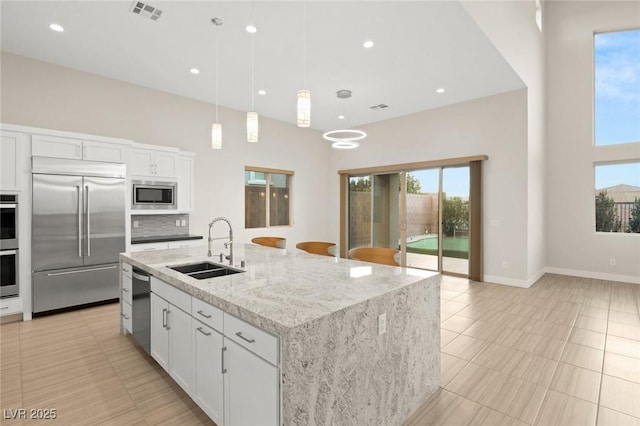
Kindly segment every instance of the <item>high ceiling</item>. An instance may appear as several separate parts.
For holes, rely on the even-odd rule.
[[[215,33],[219,30],[219,105],[243,111],[251,109],[251,36],[254,37],[254,108],[260,115],[295,123],[296,90],[303,88],[305,52],[306,56],[306,80],[312,96],[312,127],[320,131],[361,125],[521,88],[524,84],[457,1],[389,2],[306,2],[306,49],[303,48],[304,1],[275,2],[147,1],[163,12],[157,21],[132,13],[132,1],[1,1],[1,46],[4,51],[215,104]],[[354,95],[348,100],[337,99],[336,91],[341,89],[350,89]],[[251,21],[259,31],[252,36],[243,29]],[[50,23],[63,25],[64,33],[49,30]],[[215,17],[222,19],[224,24],[217,28],[210,21]],[[375,46],[366,50],[362,45],[365,40],[373,40]],[[389,108],[375,111],[369,107],[385,103]],[[202,71],[196,75],[189,73],[192,66]],[[437,88],[445,88],[445,93],[435,93]],[[343,113],[347,117],[341,121],[336,117]],[[265,90],[267,95],[258,95],[257,90]]]

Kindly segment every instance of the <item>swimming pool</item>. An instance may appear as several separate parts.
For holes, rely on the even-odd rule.
[[[443,237],[443,256],[457,258],[468,259],[469,245],[469,238],[465,236],[466,237]],[[407,252],[412,253],[434,255],[438,255],[438,240],[437,236],[426,236],[424,237],[411,237],[407,243]]]

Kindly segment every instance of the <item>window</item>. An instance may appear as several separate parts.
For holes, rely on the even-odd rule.
[[[290,217],[291,181],[294,173],[292,171],[269,169],[254,167],[245,167],[245,228],[255,228],[279,226],[289,226],[291,222]]]
[[[628,163],[624,164],[607,164],[595,166],[595,228],[597,232],[615,232],[640,233],[640,163]]]
[[[640,142],[640,30],[631,30],[616,32],[602,33],[594,35],[594,66],[595,70],[594,91],[595,106],[594,129],[594,145],[607,145],[636,142]]]

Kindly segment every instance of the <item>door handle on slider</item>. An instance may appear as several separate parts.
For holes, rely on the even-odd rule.
[[[254,343],[255,341],[255,339],[244,337],[241,332],[237,332],[236,335],[237,336],[242,339],[249,343]]]

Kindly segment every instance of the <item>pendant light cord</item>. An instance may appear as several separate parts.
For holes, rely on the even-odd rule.
[[[251,110],[254,111],[254,36],[255,35],[251,34]]]
[[[215,100],[216,108],[215,106],[216,123],[219,123],[218,112],[218,89],[219,59],[219,28],[220,27],[216,26],[216,56],[215,61],[216,59],[215,68]]]
[[[303,88],[307,90],[306,79],[306,68],[307,64],[306,55],[306,6],[306,0],[304,0],[303,3]]]

